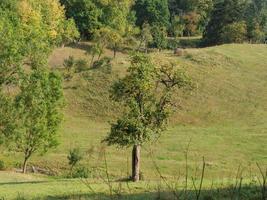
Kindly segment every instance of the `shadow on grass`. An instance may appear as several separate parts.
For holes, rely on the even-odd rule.
[[[66,47],[69,47],[82,50],[86,51],[90,51],[92,47],[92,44],[91,44],[87,42],[80,42],[78,43],[70,44]]]
[[[9,185],[14,185],[29,184],[34,184],[43,183],[47,183],[51,181],[23,181],[19,182],[15,181],[17,182],[13,181],[15,182],[4,182],[0,183],[0,186]]]
[[[196,199],[196,191],[192,190],[184,191],[164,191],[158,188],[152,192],[148,192],[128,194],[120,193],[113,195],[108,195],[104,193],[90,194],[76,194],[64,196],[47,196],[44,200],[108,200],[112,199],[129,200],[156,200],[154,199],[163,200],[192,200]],[[230,199],[247,200],[266,200],[262,197],[261,188],[257,186],[245,186],[239,190],[235,190],[231,187],[225,188],[219,188],[206,190],[202,190],[199,200],[226,200]]]

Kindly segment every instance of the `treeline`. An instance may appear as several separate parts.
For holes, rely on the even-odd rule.
[[[238,43],[246,41],[257,43],[261,43],[265,41],[267,34],[267,4],[265,0],[251,0],[247,1],[241,0],[134,0],[60,0],[65,7],[67,17],[74,19],[82,36],[87,39],[93,39],[96,32],[102,28],[107,28],[115,35],[117,40],[125,37],[129,39],[128,35],[141,37],[142,33],[151,33],[153,39],[148,42],[151,47],[162,48],[167,48],[166,36],[175,37],[204,36],[202,45],[212,45],[236,42]]]

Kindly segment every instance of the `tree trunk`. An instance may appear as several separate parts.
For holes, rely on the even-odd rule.
[[[93,67],[94,61],[94,59],[95,55],[93,55],[91,59],[90,67]]]
[[[113,50],[113,58],[116,58],[117,51],[115,47]]]
[[[24,159],[22,172],[24,175],[27,171],[27,167],[28,157],[25,157]]]
[[[132,152],[132,179],[134,182],[138,182],[140,179],[140,154],[141,146],[139,145],[134,145]]]
[[[98,62],[100,59],[102,54],[99,54],[98,57]]]

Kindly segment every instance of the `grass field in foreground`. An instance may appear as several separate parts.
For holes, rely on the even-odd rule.
[[[265,168],[267,164],[267,61],[267,45],[255,45],[244,44],[240,45],[226,45],[201,49],[187,49],[183,56],[179,57],[175,56],[169,51],[150,54],[154,61],[161,62],[175,62],[179,66],[184,67],[197,85],[197,89],[189,94],[175,94],[175,101],[182,105],[182,109],[176,109],[173,114],[168,129],[157,143],[150,144],[142,150],[142,160],[141,169],[146,181],[158,179],[158,175],[153,164],[152,159],[156,162],[164,176],[171,177],[180,173],[184,174],[185,158],[184,153],[189,141],[191,141],[188,158],[190,173],[193,174],[195,169],[200,167],[202,163],[202,156],[204,156],[207,163],[206,176],[209,180],[234,177],[239,166],[244,167],[244,174],[258,173],[256,162]],[[109,129],[109,122],[121,113],[120,107],[109,100],[109,87],[118,76],[123,76],[129,64],[128,55],[120,53],[116,59],[112,61],[114,71],[110,74],[104,72],[100,69],[75,74],[71,81],[65,81],[64,88],[66,99],[65,120],[60,133],[60,146],[44,156],[35,155],[30,164],[44,167],[48,166],[56,171],[61,172],[68,169],[66,157],[70,148],[79,146],[84,153],[84,159],[82,164],[89,168],[103,166],[102,154],[105,150],[111,176],[115,179],[128,175],[129,171],[130,150],[123,150],[112,147],[103,147],[102,141]],[[64,59],[71,55],[77,58],[84,58],[90,60],[83,50],[87,43],[83,43],[82,45],[57,49],[50,58],[50,64],[54,67],[61,67]],[[43,194],[53,194],[59,192],[61,196],[66,191],[74,191],[70,188],[75,188],[73,181],[49,179],[48,183],[29,184],[34,188],[48,188]],[[0,159],[4,160],[7,166],[11,168],[18,166],[22,159],[19,154],[6,152],[2,149],[4,153],[0,155]],[[15,185],[9,183],[2,177],[7,175],[0,174],[0,179],[5,184],[0,184],[0,192],[14,196],[12,192],[16,186],[20,192],[30,185],[19,184]],[[111,56],[113,52],[107,51],[106,55]],[[142,192],[146,189],[140,185]],[[83,186],[77,188],[83,191]],[[151,159],[151,150],[154,154]],[[62,185],[67,185],[66,189]],[[35,180],[36,176],[31,177]]]
[[[15,173],[5,172],[0,172],[0,200],[7,200],[66,200],[108,200],[112,199],[133,200],[137,200],[148,199],[146,200],[163,199],[168,200],[179,199],[196,199],[196,193],[200,183],[199,181],[195,182],[197,186],[197,190],[193,188],[191,181],[188,185],[186,192],[184,190],[184,180],[177,185],[176,182],[167,182],[167,184],[163,181],[143,181],[138,183],[114,182],[104,183],[104,181],[98,180],[91,180],[87,181],[80,179],[66,179],[54,178],[37,175],[23,175]],[[241,187],[238,185],[235,189],[235,184],[240,182],[239,178],[236,183],[236,181],[229,179],[213,180],[213,182],[204,180],[200,196],[201,199],[228,199],[232,198],[247,199],[259,199],[262,197],[261,190],[262,188],[250,180],[244,179],[243,178]]]

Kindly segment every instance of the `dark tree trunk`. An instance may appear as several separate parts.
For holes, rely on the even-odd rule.
[[[141,146],[139,145],[134,145],[132,152],[132,179],[134,182],[138,182],[140,179],[140,156]]]
[[[94,54],[91,59],[90,67],[93,67],[94,61],[94,56],[95,58]]]
[[[27,171],[27,167],[28,157],[25,157],[24,159],[22,172],[24,175]]]
[[[116,58],[117,51],[115,47],[113,50],[113,58]]]
[[[98,62],[100,59],[102,54],[99,54],[98,57]]]

